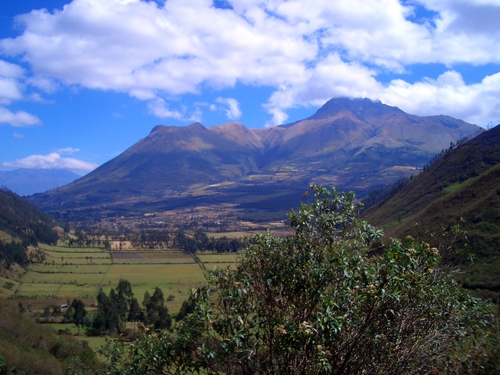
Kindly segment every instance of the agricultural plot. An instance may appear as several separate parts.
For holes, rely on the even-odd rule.
[[[183,252],[174,251],[170,251],[156,251],[118,252],[114,251],[112,252],[113,264],[130,264],[128,263],[137,264],[191,264],[195,263],[193,257]]]
[[[205,283],[205,270],[192,256],[183,252],[170,250],[151,250],[108,251],[92,248],[68,248],[61,246],[42,245],[41,248],[45,255],[45,262],[33,264],[14,282],[8,279],[0,278],[0,298],[11,298],[23,300],[39,301],[42,306],[78,298],[94,302],[100,287],[108,294],[111,288],[116,287],[120,279],[128,280],[132,284],[134,295],[141,303],[147,290],[151,295],[157,286],[163,291],[167,306],[172,314],[176,314],[190,290]],[[202,256],[211,270],[215,265],[224,266],[232,263],[236,258],[235,254],[208,254]]]
[[[234,253],[212,253],[214,254],[206,253],[207,254],[200,253],[197,257],[204,265],[207,270],[211,270],[216,267],[221,268],[225,268],[231,266],[235,264],[239,255]]]
[[[100,248],[79,248],[60,246],[56,246],[41,244],[39,244],[39,248],[44,251],[64,253],[67,254],[105,254],[108,253],[104,250]]]

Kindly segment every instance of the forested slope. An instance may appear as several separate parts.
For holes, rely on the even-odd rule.
[[[42,212],[32,204],[6,188],[1,188],[0,193],[0,263],[8,267],[13,263],[24,265],[28,264],[28,259],[26,255],[26,249],[28,245],[37,245],[39,241],[50,244],[57,242],[57,235],[52,229],[55,224],[53,218]]]
[[[410,234],[424,240],[441,245],[445,261],[461,268],[462,272],[455,277],[467,288],[474,290],[476,294],[494,299],[500,297],[500,276],[498,272],[500,265],[500,125],[463,144],[450,147],[444,154],[419,175],[408,180],[391,196],[369,209],[363,216],[372,224],[383,227],[386,233],[386,238],[393,237],[400,238]],[[460,237],[454,249],[446,251],[457,229],[466,231]]]

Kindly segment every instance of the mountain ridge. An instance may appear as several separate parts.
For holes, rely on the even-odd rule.
[[[70,183],[80,178],[81,176],[67,170],[49,169],[18,169],[10,171],[0,171],[0,186],[5,186],[19,195],[26,196],[50,190]]]
[[[44,209],[57,210],[106,204],[124,204],[143,201],[162,201],[191,194],[202,195],[214,195],[207,187],[223,183],[283,187],[307,187],[312,181],[362,191],[388,183],[421,167],[436,153],[453,141],[471,133],[479,131],[479,127],[451,118],[421,117],[407,114],[399,109],[366,99],[331,99],[311,117],[293,123],[267,128],[252,129],[236,122],[206,128],[199,121],[184,127],[158,125],[146,136],[121,154],[74,183],[43,194],[37,194],[29,199]],[[433,134],[432,141],[427,145],[429,134]]]

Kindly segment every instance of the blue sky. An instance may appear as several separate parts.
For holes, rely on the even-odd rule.
[[[33,168],[61,168],[86,173],[116,156],[145,136],[158,124],[185,126],[197,120],[208,127],[236,120],[252,128],[292,122],[309,116],[330,98],[342,96],[371,98],[418,115],[446,114],[484,127],[500,124],[500,0],[314,0],[214,0],[3,0],[0,12],[0,169]]]

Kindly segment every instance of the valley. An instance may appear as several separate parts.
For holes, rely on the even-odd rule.
[[[309,247],[309,242],[333,257],[344,255],[336,243],[354,247],[348,257],[358,254],[369,263],[382,261],[371,253],[382,252],[388,263],[402,262],[416,251],[409,243],[417,239],[415,245],[433,267],[418,269],[415,277],[431,280],[425,272],[433,273],[441,258],[445,267],[460,268],[460,273],[449,273],[458,284],[453,293],[462,293],[462,288],[486,301],[498,299],[498,203],[499,127],[482,133],[472,125],[444,117],[418,118],[391,107],[367,100],[332,100],[311,117],[301,122],[267,129],[248,129],[236,122],[209,129],[198,123],[182,128],[158,126],[146,138],[88,175],[70,184],[22,199],[7,189],[0,191],[0,234],[3,266],[0,270],[0,298],[23,316],[51,326],[61,334],[76,335],[80,340],[88,337],[94,350],[103,346],[107,337],[140,342],[149,338],[147,331],[182,327],[184,317],[192,312],[192,299],[216,288],[206,288],[207,279],[237,274],[226,270],[246,273],[244,262],[271,244],[264,261],[265,267],[288,266],[268,263],[281,245],[285,252]],[[358,228],[366,238],[362,246],[349,232],[357,214],[366,222]],[[319,204],[320,191],[339,201],[330,207]],[[409,131],[407,119],[417,122],[427,130]],[[377,288],[370,283],[362,292],[369,300]],[[403,250],[398,250],[391,238],[405,239]],[[350,270],[337,277],[351,286]],[[309,250],[295,260],[300,270],[303,258],[315,254]],[[354,205],[365,200],[371,204],[366,212]],[[321,245],[322,237],[335,239],[331,247]],[[426,133],[433,125],[439,127],[431,140]],[[379,126],[382,121],[401,124],[393,128]],[[390,258],[393,251],[404,251],[402,257]],[[356,201],[352,195],[339,193],[348,190],[356,191]],[[372,228],[370,223],[384,230],[386,236]],[[317,267],[330,267],[330,263],[321,261]],[[450,139],[449,146],[433,152]],[[333,185],[340,190],[321,190]],[[289,248],[288,241],[300,241]],[[233,285],[237,290],[241,283],[237,281]]]

